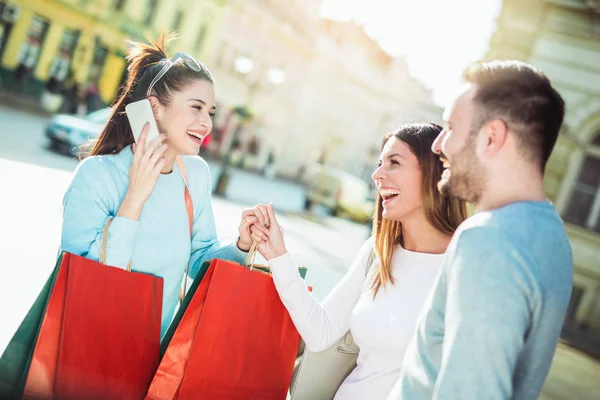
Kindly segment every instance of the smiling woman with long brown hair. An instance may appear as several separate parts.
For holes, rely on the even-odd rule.
[[[337,390],[336,399],[385,399],[399,377],[404,353],[413,335],[417,318],[445,258],[445,251],[456,228],[468,215],[467,203],[439,194],[437,187],[443,168],[441,160],[429,149],[442,128],[434,124],[408,124],[385,136],[379,161],[373,176],[378,192],[372,237],[363,245],[349,270],[323,302],[319,302],[308,290],[287,250],[271,204],[267,208],[270,226],[268,234],[262,233],[259,228],[252,228],[254,240],[259,242],[258,250],[267,260],[272,270],[275,285],[309,351],[321,351],[334,344],[350,330],[360,349],[356,367]]]
[[[381,287],[394,282],[391,265],[395,246],[400,245],[406,249],[419,249],[429,253],[443,253],[452,235],[460,223],[468,217],[468,208],[467,203],[440,194],[436,186],[443,171],[442,163],[436,155],[431,156],[431,143],[443,128],[435,124],[415,124],[405,126],[397,131],[386,135],[383,141],[383,152],[388,144],[389,151],[387,168],[385,160],[381,160],[378,169],[373,176],[378,188],[373,225],[373,235],[376,254],[380,261],[372,287],[375,295]],[[414,174],[402,173],[415,165],[406,160],[407,148],[417,158],[421,177],[420,194],[404,190],[398,196],[389,195],[387,189],[397,190],[397,186],[410,187],[418,177]],[[428,237],[429,244],[416,244],[418,237]],[[412,201],[416,197],[420,198],[420,207],[416,210],[410,207],[418,202]],[[404,202],[393,201],[397,196],[405,198]]]

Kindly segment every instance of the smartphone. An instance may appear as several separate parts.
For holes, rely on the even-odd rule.
[[[149,121],[150,127],[146,141],[146,147],[155,138],[159,136],[159,130],[154,115],[150,101],[147,99],[143,99],[126,105],[125,109],[134,137],[136,144],[138,141],[142,130],[145,124]]]

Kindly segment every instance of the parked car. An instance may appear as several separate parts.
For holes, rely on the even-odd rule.
[[[92,112],[84,116],[67,114],[55,114],[46,129],[46,136],[50,139],[52,148],[62,153],[73,155],[77,155],[79,151],[79,147],[85,144],[89,141],[97,138],[108,121],[112,112],[112,108],[105,108]]]
[[[305,209],[308,210],[314,205],[321,205],[328,209],[331,215],[340,216],[346,216],[357,222],[364,223],[368,223],[373,214],[375,202],[374,191],[368,183],[361,179],[344,171],[318,164],[314,164],[307,172],[303,181],[307,187],[307,192],[305,202]]]

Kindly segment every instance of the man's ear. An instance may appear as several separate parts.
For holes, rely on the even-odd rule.
[[[496,154],[505,144],[507,140],[508,134],[508,128],[506,123],[503,120],[497,119],[489,122],[484,129],[485,135],[485,148],[482,153],[487,156],[492,156]]]
[[[158,98],[154,96],[148,97],[151,104],[155,119],[158,123],[161,119],[164,114],[164,109],[163,105],[159,102]]]

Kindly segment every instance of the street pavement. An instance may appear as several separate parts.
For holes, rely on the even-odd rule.
[[[49,151],[43,134],[48,118],[0,106],[0,265],[0,314],[2,321],[0,328],[0,353],[4,349],[54,266],[60,242],[61,210],[62,197],[72,177],[77,160]],[[320,216],[307,216],[302,213],[304,194],[303,188],[293,182],[282,180],[270,180],[250,172],[234,170],[225,198],[213,197],[213,202],[218,236],[225,241],[237,238],[237,227],[242,210],[257,203],[272,201],[278,212],[278,217],[284,229],[288,249],[297,264],[308,267],[307,281],[317,298],[323,299],[349,267],[357,251],[369,234],[368,228],[342,219]],[[600,400],[600,362],[561,343],[558,347],[549,376],[540,400]],[[214,182],[218,175],[219,163],[209,162]],[[260,256],[257,262],[265,262]]]
[[[238,203],[255,204],[272,202],[276,210],[298,213],[304,212],[305,188],[299,183],[283,179],[269,179],[256,173],[239,169],[235,169],[232,174],[225,195],[225,199]],[[213,182],[213,190],[216,186],[216,182],[222,168],[222,164],[217,161],[207,160],[210,169]]]

